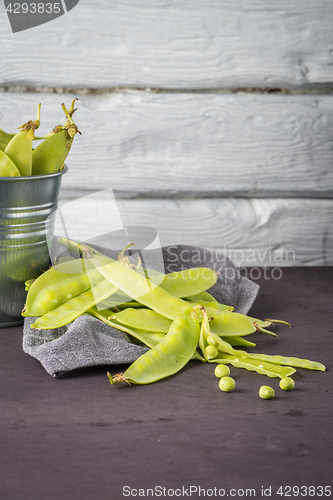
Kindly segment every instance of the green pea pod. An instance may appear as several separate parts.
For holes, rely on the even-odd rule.
[[[265,360],[271,363],[281,365],[287,365],[292,366],[298,368],[302,368],[312,370],[325,371],[326,367],[322,364],[318,362],[312,361],[307,359],[303,359],[295,357],[288,357],[277,355],[267,355],[263,354],[251,353],[251,358],[256,359]]]
[[[291,375],[297,371],[291,367],[278,365],[271,363],[259,360],[249,358],[245,358],[238,356],[226,353],[221,353],[212,361],[216,363],[229,364],[237,368],[243,368],[250,371],[254,371],[260,374],[265,375],[272,378],[276,377],[283,378]]]
[[[214,309],[215,313],[215,315],[223,311],[233,311],[234,307],[221,304],[216,301],[212,301],[196,300],[190,300],[187,298],[184,299],[187,301],[191,304],[197,304],[202,306],[207,310],[212,309],[210,310]]]
[[[103,305],[105,305],[105,309],[107,308],[111,309],[115,307],[119,307],[119,308],[123,306],[128,307],[142,307],[142,305],[141,304],[137,302],[132,300],[129,296],[125,294],[120,290],[118,290],[118,292],[113,295],[109,298],[104,301],[103,300]],[[126,305],[130,303],[132,304],[130,305]]]
[[[137,275],[141,275],[143,279],[147,283],[151,282],[155,285],[158,284],[158,286],[176,298],[180,298],[190,294],[197,293],[202,290],[203,291],[212,286],[216,283],[217,277],[216,272],[209,268],[202,267],[189,269],[179,272],[170,273],[165,275],[155,270],[148,270],[144,268],[140,268],[136,271]],[[93,255],[100,256],[104,259],[103,265],[110,263],[118,262],[104,255],[87,245],[75,242],[62,237],[58,239],[58,243],[74,251],[79,251]],[[223,308],[228,307],[220,305],[213,299],[215,305]],[[209,298],[213,296],[208,294]]]
[[[281,365],[290,367],[303,368],[315,370],[325,371],[325,366],[320,363],[298,358],[292,357],[279,356],[256,353],[247,353],[246,351],[234,349],[228,342],[222,340],[219,336],[214,334],[210,329],[211,322],[209,322],[206,313],[203,320],[200,337],[202,345],[202,347],[199,341],[200,348],[204,348],[205,349],[207,342],[207,337],[209,336],[213,338],[218,351],[236,356],[239,361],[244,363],[244,360],[252,360],[259,363],[253,363],[260,367],[260,364],[267,363],[274,365]],[[217,357],[213,360],[217,362]]]
[[[227,364],[231,364],[236,367],[244,368],[251,371],[255,371],[260,374],[264,374],[270,377],[278,377],[282,378],[295,372],[296,370],[290,367],[284,367],[263,361],[259,359],[251,359],[250,355],[243,351],[234,349],[228,342],[221,340],[221,338],[210,331],[210,323],[207,314],[204,314],[204,317],[202,321],[199,340],[199,346],[205,358],[208,362]],[[216,352],[213,358],[210,357],[206,347],[212,346],[208,342],[208,338],[213,341],[216,348]]]
[[[202,292],[213,286],[217,280],[217,274],[213,269],[201,267],[187,269],[179,272],[175,272],[164,275],[164,279],[160,283],[160,279],[155,281],[154,273],[151,277],[151,270],[148,275],[151,281],[155,282],[165,290],[172,295],[180,298]],[[144,269],[137,271],[143,273],[145,273]]]
[[[19,170],[21,176],[30,176],[32,171],[32,142],[34,138],[34,131],[40,126],[40,109],[41,105],[39,103],[37,111],[37,116],[36,120],[28,122],[20,127],[22,130],[16,134],[10,141],[6,147],[5,152]]]
[[[217,300],[206,290],[199,293],[184,297],[187,300],[194,302],[199,301],[211,302],[215,302],[216,304],[216,306],[219,304]],[[219,308],[217,307],[216,307],[216,309]]]
[[[229,337],[222,338],[224,337],[220,337],[221,339],[227,342],[232,346],[237,346],[237,347],[241,346],[246,347],[254,347],[257,345],[256,344],[247,340],[242,337],[238,336],[229,336]]]
[[[49,329],[59,328],[73,321],[99,302],[111,295],[112,293],[117,291],[117,288],[107,280],[103,280],[92,288],[69,300],[50,312],[38,318],[31,326],[32,328]]]
[[[193,309],[188,309],[173,321],[168,333],[163,341],[158,344],[153,348],[138,359],[121,375],[116,375],[113,377],[108,373],[109,380],[113,384],[120,382],[127,382],[130,384],[147,384],[152,383],[172,375],[176,373],[187,364],[192,357],[196,349],[199,337],[200,328]]]
[[[235,307],[231,306],[225,305],[218,302],[209,292],[205,291],[194,295],[184,297],[184,299],[192,303],[198,303],[202,305],[204,307],[212,307],[216,309],[218,311],[228,310],[233,311]]]
[[[0,177],[16,177],[21,175],[18,169],[11,159],[7,156],[5,152],[0,149]]]
[[[104,277],[129,296],[153,310],[170,319],[175,319],[189,308],[189,304],[181,299],[170,295],[169,293],[129,267],[118,261],[110,262],[110,259],[101,254],[97,254],[90,260]]]
[[[95,307],[91,307],[88,311],[90,314],[113,327],[130,335],[146,345],[151,348],[155,347],[160,342],[165,339],[165,334],[158,332],[151,332],[134,328],[130,328],[127,326],[118,322],[115,320],[109,319],[110,313],[110,309],[103,310],[99,310]],[[196,351],[195,351],[191,359],[195,360],[199,360],[205,363],[205,359]]]
[[[166,333],[168,332],[172,322],[171,320],[152,310],[148,309],[141,309],[127,308],[117,313],[113,314],[110,319],[115,320],[130,327],[141,329],[148,331]]]
[[[236,350],[232,348],[228,342],[224,341],[218,336],[211,333],[211,335],[217,343],[217,349],[222,352],[232,354],[244,358],[248,359],[257,360],[260,362],[267,362],[271,364],[290,366],[298,368],[304,368],[314,370],[325,371],[325,366],[320,363],[304,359],[293,357],[288,357],[277,355],[269,355],[258,353],[248,353],[244,351],[240,350]]]
[[[27,295],[25,308],[22,313],[22,316],[42,316],[55,309],[72,298],[82,293],[103,280],[103,276],[98,271],[88,260],[80,259],[75,260],[55,265],[38,277],[31,285]]]
[[[133,337],[139,340],[146,345],[151,348],[156,346],[159,342],[165,338],[165,334],[156,332],[149,332],[136,328],[132,328],[119,322],[116,320],[110,318],[110,309],[98,310],[97,307],[93,307],[88,310],[90,314],[104,322],[112,327],[129,334]]]
[[[125,303],[119,304],[115,304],[115,305],[110,307],[110,309],[114,308],[116,310],[113,312],[118,312],[119,310],[123,310],[129,308],[138,308],[143,309],[141,308],[146,307],[141,304],[140,303],[133,300]]]
[[[11,139],[13,138],[15,134],[10,134],[6,133],[3,129],[0,128],[0,150],[4,151]]]
[[[73,140],[76,134],[80,133],[71,116],[68,112],[63,103],[62,105],[63,109],[67,117],[67,123],[62,127],[56,127],[53,134],[43,141],[32,153],[32,175],[41,175],[54,173],[61,170],[72,146]]]
[[[229,311],[220,311],[210,322],[210,330],[214,333],[221,336],[242,336],[251,334],[257,331],[257,329],[251,321],[246,315]]]

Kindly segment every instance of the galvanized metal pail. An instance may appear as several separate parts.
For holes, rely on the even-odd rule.
[[[38,277],[42,272],[48,268],[50,261],[48,247],[48,241],[52,238],[53,234],[55,215],[57,208],[62,176],[69,169],[65,166],[63,170],[53,174],[24,177],[0,177],[0,327],[20,325],[24,322],[21,314],[25,301],[26,293],[24,284],[26,280]]]

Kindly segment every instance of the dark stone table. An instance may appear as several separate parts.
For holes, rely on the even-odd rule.
[[[333,455],[332,430],[333,284],[333,267],[310,268],[284,268],[281,279],[274,279],[269,275],[258,280],[261,289],[250,314],[259,318],[273,317],[290,321],[292,328],[277,324],[278,339],[260,333],[252,337],[258,344],[253,351],[302,357],[320,361],[328,367],[325,373],[298,369],[294,376],[295,390],[288,392],[279,389],[278,380],[230,367],[237,386],[233,394],[219,391],[213,365],[192,361],[178,374],[166,380],[147,386],[110,386],[105,367],[81,370],[66,377],[55,379],[49,376],[37,361],[22,351],[22,327],[0,329],[1,416],[0,421],[0,500],[115,500],[123,498],[168,498],[172,496],[186,498],[219,498],[223,495],[236,498],[326,498],[331,496]],[[276,390],[275,400],[263,400],[258,397],[259,386],[269,384]]]

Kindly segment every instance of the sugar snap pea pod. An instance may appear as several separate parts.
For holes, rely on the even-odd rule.
[[[107,298],[104,302],[103,300],[103,305],[105,305],[105,309],[108,308],[112,309],[110,308],[121,306],[129,303],[133,303],[133,305],[129,306],[126,305],[126,307],[141,307],[143,306],[139,303],[134,301],[128,295],[124,294],[121,290],[117,290],[119,291],[113,295],[109,298]],[[134,302],[137,304],[138,305],[134,305]]]
[[[325,366],[320,363],[304,359],[293,357],[288,357],[277,355],[269,355],[258,353],[247,353],[246,351],[233,349],[229,343],[223,340],[217,335],[216,335],[209,330],[210,324],[204,323],[204,335],[208,334],[215,340],[217,349],[221,352],[234,355],[240,359],[251,359],[259,362],[259,365],[266,362],[278,365],[299,368],[303,368],[315,370],[325,371]]]
[[[216,273],[213,269],[200,267],[167,274],[164,274],[157,271],[141,267],[137,271],[145,280],[147,279],[151,282],[158,285],[171,295],[175,297],[180,298],[190,294],[198,293],[207,289],[214,285],[216,283],[217,277]],[[58,241],[62,245],[75,251],[87,252],[91,252],[93,255],[102,256],[104,255],[87,245],[79,243],[63,238],[59,238]],[[105,264],[109,261],[111,263],[116,261],[108,257],[104,256]]]
[[[120,262],[116,261],[110,263],[110,259],[100,255],[96,255],[90,260],[103,276],[121,290],[136,300],[157,312],[170,319],[175,319],[189,308],[189,304],[181,299],[171,295],[162,288],[153,283],[137,272]]]
[[[139,303],[139,302],[133,300],[125,303],[119,304],[115,306],[114,307],[119,310],[122,310],[130,307],[131,308],[141,308],[141,309],[145,307],[144,305]],[[116,310],[115,312],[117,312]]]
[[[130,328],[125,325],[120,323],[115,320],[108,319],[110,312],[108,309],[104,310],[99,310],[95,307],[91,307],[87,312],[109,325],[124,332],[129,334],[133,337],[139,340],[146,345],[151,348],[155,347],[158,343],[165,339],[165,334],[158,332],[150,332],[134,328]],[[205,362],[205,360],[196,350],[191,359],[195,360],[199,360]]]
[[[217,310],[228,310],[233,311],[235,307],[231,306],[225,305],[218,302],[209,292],[205,291],[204,292],[189,296],[183,298],[188,301],[194,303],[198,303],[200,304],[204,307],[212,307],[216,309]]]
[[[234,349],[228,342],[221,340],[221,338],[210,331],[210,325],[207,314],[204,314],[204,317],[202,321],[199,340],[199,346],[205,358],[208,362],[227,364],[231,364],[236,367],[243,368],[273,377],[280,377],[282,378],[295,372],[294,368],[277,365],[258,359],[252,359],[246,352]],[[212,360],[207,355],[206,350],[209,345],[208,340],[213,341],[219,353]]]
[[[30,176],[32,172],[32,142],[34,138],[34,131],[40,126],[40,110],[41,104],[38,104],[37,117],[34,121],[31,120],[20,127],[21,131],[16,134],[10,141],[6,147],[5,152],[19,170],[21,176]]]
[[[243,314],[227,311],[222,311],[215,316],[212,320],[210,324],[211,331],[219,335],[224,336],[234,335],[239,336],[243,336],[251,334],[259,330],[269,334],[276,337],[276,334],[267,330],[265,330],[258,325],[247,316]]]
[[[123,324],[127,325],[127,326],[145,330],[148,331],[166,333],[168,332],[172,322],[171,320],[163,316],[155,311],[148,309],[141,309],[127,308],[117,313],[111,315],[110,319],[114,319]]]
[[[271,363],[281,365],[287,365],[298,368],[302,368],[312,370],[325,371],[326,367],[322,364],[318,362],[312,361],[307,359],[303,359],[295,357],[288,357],[277,355],[267,355],[263,354],[251,353],[251,359],[258,359],[270,362]]]
[[[142,304],[133,300],[128,302],[119,304],[119,302],[118,301],[112,302],[110,297],[101,303],[97,305],[103,309],[108,308],[111,312],[115,313],[123,310],[129,308],[139,308],[141,309],[146,307]]]
[[[242,337],[238,336],[229,336],[224,338],[220,336],[221,340],[228,342],[231,346],[237,346],[237,347],[241,346],[246,347],[254,347],[257,345],[256,344],[247,340]]]
[[[0,177],[17,177],[21,175],[18,169],[11,159],[7,156],[5,152],[0,149]]]
[[[105,279],[90,289],[71,299],[61,305],[43,316],[39,317],[31,326],[32,328],[49,329],[58,328],[67,324],[74,320],[102,300],[111,295],[113,291],[116,292],[117,288]]]
[[[182,297],[199,293],[213,286],[217,280],[217,274],[213,269],[201,267],[197,267],[177,272],[166,274],[162,282],[158,281],[157,282],[162,288],[175,297]],[[154,276],[150,277],[150,270],[148,276],[155,283]]]
[[[157,279],[150,269],[146,275],[145,272],[145,268],[140,267],[137,272],[154,283],[157,284],[167,292],[175,297],[182,298],[190,291],[200,290],[204,287],[209,287],[215,284],[217,277],[215,271],[208,268],[195,268],[175,273],[171,273],[164,275],[163,282],[160,281],[162,273],[156,273]]]
[[[253,333],[257,330],[253,323],[248,319],[246,315],[229,311],[222,311],[213,318],[210,322],[210,330],[214,333],[218,335],[225,336],[239,336],[248,335]]]
[[[267,362],[271,364],[282,365],[290,367],[303,368],[315,370],[325,371],[325,366],[320,363],[312,361],[306,359],[302,359],[294,357],[288,357],[277,355],[269,355],[258,353],[247,353],[246,351],[233,349],[228,342],[224,341],[218,336],[211,333],[211,335],[217,343],[217,348],[219,351],[228,353],[236,355],[236,356],[248,359],[256,360],[260,362]]]
[[[62,107],[67,117],[67,121],[63,127],[59,126],[54,129],[54,133],[42,142],[32,153],[32,175],[41,175],[54,173],[61,170],[72,146],[73,140],[76,134],[80,133],[70,114],[68,112],[62,103]]]
[[[6,148],[11,139],[13,138],[15,134],[11,134],[7,133],[2,129],[0,127],[0,150],[4,151]]]
[[[208,316],[206,312],[204,312],[203,318],[201,324],[199,338],[199,346],[206,361],[211,361],[207,355],[206,352],[206,348],[210,345],[212,345],[217,346],[217,342],[215,338],[211,334]]]
[[[206,309],[210,308],[215,310],[216,314],[223,311],[233,311],[234,307],[221,304],[216,301],[212,301],[196,300],[192,301],[187,298],[185,298],[189,303],[194,304],[198,304],[202,306]]]
[[[214,302],[217,304],[219,304],[217,300],[206,290],[199,293],[190,295],[185,297],[182,297],[188,300],[193,302],[200,301],[210,302]]]
[[[65,302],[87,290],[91,287],[103,280],[103,277],[98,271],[88,260],[78,259],[72,261],[56,264],[38,277],[32,284],[27,294],[26,303],[22,316],[42,316],[56,308]]]
[[[187,364],[192,357],[196,349],[200,332],[200,328],[193,309],[188,309],[173,321],[168,333],[163,341],[142,356],[137,360],[126,370],[124,374],[112,376],[108,373],[109,380],[113,384],[120,382],[127,382],[131,384],[147,384],[152,383],[172,375],[176,373]]]
[[[272,378],[276,377],[283,378],[291,375],[297,371],[293,368],[288,366],[283,366],[259,360],[234,355],[226,353],[221,353],[213,360],[215,363],[230,364],[237,368],[243,368],[250,371],[254,371],[260,374],[265,375]]]
[[[139,340],[151,348],[154,347],[161,341],[165,338],[165,334],[158,332],[149,332],[135,328],[132,328],[119,322],[116,320],[110,319],[110,309],[99,310],[95,307],[93,307],[88,310],[88,313],[99,319],[105,323],[119,330],[129,334],[133,337]]]

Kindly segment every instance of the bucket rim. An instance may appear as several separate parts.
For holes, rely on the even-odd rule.
[[[30,181],[43,179],[47,179],[64,175],[66,172],[67,174],[68,168],[65,164],[63,169],[54,173],[48,174],[43,174],[27,176],[7,177],[1,177],[0,175],[0,182],[15,182]]]

